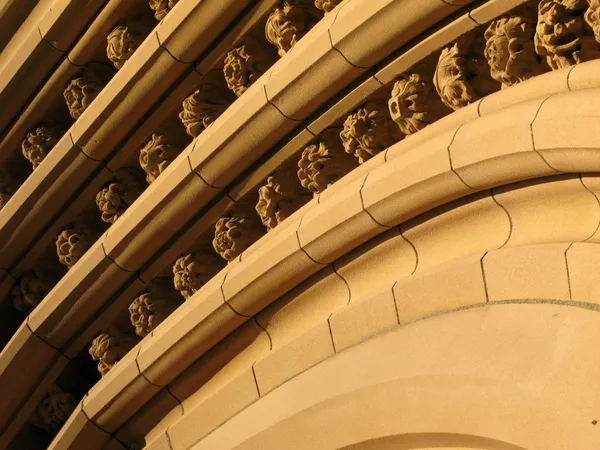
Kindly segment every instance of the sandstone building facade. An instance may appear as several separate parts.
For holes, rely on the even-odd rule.
[[[600,333],[600,117],[600,0],[3,0],[0,9],[0,449],[30,450],[429,449],[600,449],[600,365],[594,359]]]

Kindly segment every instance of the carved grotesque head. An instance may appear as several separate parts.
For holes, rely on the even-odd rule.
[[[232,261],[264,234],[264,229],[254,209],[256,202],[257,201],[249,197],[238,204],[225,216],[219,219],[215,227],[215,233],[213,241],[213,246],[215,250],[221,257],[227,261]]]
[[[129,308],[131,322],[134,327],[137,335],[143,337],[147,335],[153,330],[173,312],[180,305],[181,300],[170,279],[164,278],[159,278],[152,281],[144,292],[134,299]]]
[[[136,345],[136,340],[130,335],[125,336],[112,329],[107,332],[101,334],[94,339],[88,352],[94,360],[98,362],[98,370],[103,376]]]
[[[289,168],[283,168],[268,177],[265,184],[258,189],[259,199],[255,209],[262,221],[263,224],[269,231],[280,223],[309,201],[311,196],[305,191],[301,187],[296,178],[293,169]]]
[[[355,155],[361,165],[373,156],[402,139],[403,137],[395,123],[391,120],[387,106],[383,101],[372,101],[365,104],[354,113],[349,115],[344,123],[344,128],[340,135],[346,152]]]
[[[136,50],[150,33],[154,27],[154,23],[151,18],[144,16],[137,16],[128,20],[123,24],[117,26],[113,30],[107,37],[107,54],[108,58],[118,70],[120,69]]]
[[[44,298],[52,289],[54,285],[53,281],[44,278],[44,275],[39,275],[33,270],[28,270],[20,276],[19,283],[11,290],[11,294],[14,308],[18,311],[25,313],[31,312]]]
[[[98,64],[91,68],[86,68],[72,79],[70,81],[64,92],[64,97],[66,101],[70,114],[73,119],[77,120],[89,106],[109,81],[111,74],[107,67]]]
[[[314,3],[317,8],[321,10],[325,11],[325,13],[331,12],[335,7],[343,1],[344,0],[314,0]]]
[[[34,424],[53,434],[57,432],[64,424],[75,409],[77,402],[73,396],[69,392],[64,392],[55,386],[52,391],[47,394],[41,401],[36,408],[34,415]]]
[[[149,142],[140,150],[139,161],[140,165],[146,174],[146,179],[148,183],[152,183],[169,165],[181,152],[181,149],[170,144],[166,136],[158,134],[153,134]]]
[[[328,129],[321,134],[318,141],[310,145],[304,149],[300,160],[298,163],[298,177],[303,187],[316,194],[322,192],[329,186],[358,166],[358,161],[354,156],[346,153],[340,139],[339,129]]]
[[[265,31],[266,39],[278,48],[278,54],[281,56],[285,55],[296,43],[301,37],[305,34],[317,23],[321,16],[315,8],[308,1],[289,0],[285,0],[281,6],[276,8],[270,15],[266,23]]]
[[[58,236],[56,243],[57,253],[59,258],[59,262],[69,268],[73,267],[91,246],[99,235],[99,231],[90,227],[83,219],[79,218],[67,226]]]
[[[239,98],[248,88],[253,83],[271,66],[274,61],[270,54],[263,49],[254,39],[248,38],[242,44],[228,53],[225,59],[223,71],[227,85]]]
[[[164,18],[173,7],[177,4],[179,0],[149,0],[149,4],[151,8],[154,12],[155,18],[160,21]]]
[[[594,38],[592,29],[586,22],[586,18],[592,19],[594,10],[584,18],[584,14],[589,5],[587,0],[541,0],[539,4],[538,20],[535,37],[535,48],[538,55],[546,56],[548,64],[555,70],[600,57],[600,47]]]
[[[235,99],[235,97],[229,89],[221,71],[217,72],[212,72],[206,75],[198,89],[183,101],[183,111],[178,115],[186,129],[187,134],[193,137],[197,137],[200,133],[220,116]]]
[[[173,267],[175,289],[180,292],[185,299],[189,298],[206,283],[218,272],[222,266],[222,262],[211,247],[203,250],[184,255],[177,259]]]
[[[125,168],[117,171],[116,178],[111,181],[108,186],[102,189],[96,196],[96,203],[102,213],[101,217],[104,222],[113,223],[119,218],[144,190],[145,186],[142,173],[136,169]]]
[[[22,143],[22,152],[25,158],[31,162],[35,170],[47,155],[58,142],[65,132],[64,128],[60,126],[48,124],[40,124],[34,129],[28,132],[26,137]]]

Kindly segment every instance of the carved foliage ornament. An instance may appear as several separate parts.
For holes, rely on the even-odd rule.
[[[143,337],[147,335],[153,330],[173,312],[181,303],[180,297],[174,288],[172,280],[165,278],[158,278],[149,283],[146,291],[134,299],[129,307],[130,319],[137,335]]]
[[[254,209],[256,202],[255,197],[249,196],[236,204],[228,214],[217,221],[215,229],[215,235],[213,241],[213,246],[215,250],[221,257],[227,261],[232,261],[264,234],[264,229]]]
[[[113,30],[107,37],[107,54],[108,58],[118,70],[121,68],[133,54],[150,33],[154,27],[154,23],[151,18],[144,16],[137,16],[127,20],[124,24],[116,26]]]
[[[600,42],[600,0],[588,0],[589,4],[589,7],[585,13],[584,17],[589,26],[593,29],[595,38],[597,42]]]
[[[198,89],[183,101],[183,111],[178,115],[186,129],[187,134],[193,137],[197,137],[200,133],[220,116],[235,99],[235,97],[228,88],[222,73],[218,72],[213,72],[206,75]]]
[[[319,9],[325,11],[325,13],[331,12],[336,6],[340,4],[343,0],[314,0],[314,5]]]
[[[116,173],[116,178],[111,181],[109,185],[101,190],[96,197],[96,203],[102,213],[101,217],[104,222],[110,223],[114,223],[141,194],[145,187],[143,174],[138,170],[130,168],[119,169]]]
[[[446,115],[447,108],[440,100],[431,81],[427,81],[421,74],[416,73],[403,74],[399,80],[395,82],[390,99],[388,102],[389,110],[392,118],[396,123],[404,135],[409,135],[413,134]]]
[[[267,178],[266,184],[260,187],[258,191],[259,196],[259,200],[255,208],[267,230],[271,230],[310,200],[311,196],[303,189],[298,181],[292,168],[285,168],[279,170]]]
[[[153,134],[149,142],[140,150],[139,161],[140,165],[146,174],[146,179],[149,184],[153,182],[169,165],[182,151],[180,148],[170,144],[166,136],[159,134]]]
[[[22,274],[17,285],[12,288],[11,295],[14,308],[18,311],[25,313],[31,312],[44,298],[52,289],[55,283],[46,277],[46,275],[30,269]]]
[[[49,124],[40,124],[34,129],[28,132],[26,137],[22,143],[22,152],[25,158],[32,163],[34,169],[36,169],[46,156],[58,142],[65,132],[65,129],[61,126]]]
[[[510,86],[547,71],[548,67],[543,63],[535,52],[534,39],[537,20],[537,8],[531,4],[526,7],[519,8],[491,22],[484,34],[486,41],[485,56],[491,69],[491,75],[496,81],[501,82],[503,87]]]
[[[227,85],[239,98],[261,75],[267,71],[274,61],[270,53],[263,48],[254,38],[247,38],[242,44],[228,53],[225,59],[223,71]]]
[[[190,297],[205,284],[219,271],[222,266],[222,262],[215,253],[212,248],[209,248],[184,255],[177,259],[173,267],[175,289],[186,299]]]
[[[98,361],[98,370],[103,376],[134,347],[138,341],[132,336],[123,334],[113,328],[95,338],[92,342],[89,352],[94,361]]]
[[[97,96],[108,82],[112,74],[108,68],[97,63],[93,68],[85,68],[70,81],[64,92],[64,97],[71,116],[76,121]]]
[[[265,28],[265,33],[267,40],[278,48],[278,54],[281,56],[285,55],[297,42],[306,33],[319,21],[322,15],[314,6],[313,0],[286,0],[271,13],[267,20]]]
[[[299,169],[297,173],[300,181],[303,187],[316,194],[322,192],[329,186],[358,166],[358,162],[356,158],[346,152],[340,138],[339,129],[328,129],[321,134],[318,141],[310,145],[303,150],[301,158],[298,164]]]
[[[375,100],[366,103],[356,111],[348,116],[344,123],[344,127],[340,135],[346,152],[355,156],[361,164],[365,162],[372,157],[399,141],[404,137],[400,132],[396,124],[391,120],[387,106],[382,100]]]
[[[69,268],[73,267],[91,246],[98,236],[99,233],[87,224],[81,218],[77,218],[73,223],[69,225],[59,234],[56,242],[57,254],[59,258],[59,262]]]
[[[149,4],[151,8],[154,12],[155,18],[160,21],[164,18],[173,7],[177,4],[179,0],[149,0]]]
[[[19,186],[18,182],[7,169],[0,168],[0,210],[3,208],[17,190]]]
[[[36,408],[32,422],[37,426],[54,435],[64,424],[75,409],[77,402],[73,396],[69,393],[63,391],[55,385],[52,390],[43,398]]]
[[[455,110],[462,108],[473,102],[498,90],[501,86],[490,76],[490,69],[484,56],[485,38],[476,31],[472,31],[459,37],[456,41],[444,48],[441,53],[434,76],[434,83],[437,91],[444,104]]]
[[[535,37],[535,47],[538,54],[546,57],[547,61],[551,68],[555,70],[600,57],[600,47],[594,38],[593,29],[586,23],[586,19],[593,21],[597,8],[593,8],[584,15],[588,6],[588,0],[541,0],[539,4],[538,20]]]

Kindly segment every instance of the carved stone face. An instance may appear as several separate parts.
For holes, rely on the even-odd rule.
[[[149,334],[177,308],[181,302],[179,296],[173,287],[172,280],[159,278],[152,281],[148,286],[147,290],[133,300],[129,307],[130,319],[137,335],[143,337]]]
[[[162,20],[175,5],[180,0],[149,0],[149,4],[151,9],[155,11],[154,15],[157,20]]]
[[[110,334],[106,333],[101,334],[94,339],[88,352],[94,360],[98,362],[98,370],[103,376],[134,347],[137,342],[130,337],[126,337],[121,335],[116,332],[111,330]]]
[[[220,218],[217,222],[215,228],[215,233],[213,241],[213,248],[221,257],[227,261],[232,261],[264,234],[264,229],[254,210],[254,205],[251,201],[247,201],[240,204],[226,216]]]
[[[20,312],[29,313],[35,308],[52,289],[54,284],[50,281],[39,277],[33,270],[31,270],[26,272],[20,277],[18,285],[11,290],[11,295],[14,308]]]
[[[190,298],[203,285],[221,268],[221,263],[211,247],[204,250],[184,255],[177,259],[173,267],[175,289],[186,299]]]
[[[242,95],[271,65],[274,62],[271,56],[254,40],[248,37],[242,45],[230,51],[225,59],[223,71],[227,85],[238,97]]]
[[[168,143],[165,136],[157,134],[153,134],[150,141],[140,150],[139,161],[142,168],[147,175],[146,179],[148,183],[152,183],[169,165],[181,152],[181,149]]]
[[[326,12],[327,13],[331,11],[339,4],[344,0],[314,0],[314,3],[317,8]]]
[[[282,6],[275,9],[268,18],[265,28],[266,39],[278,48],[278,54],[281,56],[285,55],[297,42],[301,37],[313,27],[320,18],[316,13],[315,9],[299,2],[284,1]]]
[[[59,258],[59,262],[69,268],[73,267],[94,242],[90,238],[90,231],[84,227],[78,227],[76,228],[69,228],[62,231],[59,235],[56,242],[57,252]]]
[[[108,71],[104,68],[98,66],[94,69],[90,69],[86,68],[70,81],[64,92],[64,97],[71,116],[76,120],[78,119],[101,91],[107,83],[109,79]]]
[[[143,181],[143,176],[141,172],[133,169],[125,168],[117,171],[117,176],[110,184],[99,192],[96,197],[96,203],[102,213],[101,217],[104,222],[110,223],[114,223],[141,194],[145,187]]]
[[[35,411],[36,421],[36,425],[40,426],[50,433],[56,433],[67,420],[76,407],[77,403],[75,399],[70,393],[57,391],[48,393],[37,406]]]
[[[65,131],[62,127],[46,124],[42,124],[28,132],[26,137],[22,143],[22,153],[32,164],[35,170],[47,155],[58,142],[63,135]]]
[[[137,16],[114,28],[112,32],[107,37],[107,54],[108,58],[114,65],[119,70],[133,54],[152,30],[154,26],[154,22],[150,18],[143,16]]]

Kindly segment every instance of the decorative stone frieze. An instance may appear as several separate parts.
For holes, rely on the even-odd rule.
[[[310,200],[312,196],[304,190],[295,175],[295,169],[287,167],[279,170],[274,173],[267,178],[265,185],[261,186],[258,191],[259,199],[255,208],[267,230],[271,230],[305,204]]]
[[[319,9],[325,11],[326,14],[332,11],[336,6],[340,4],[344,0],[314,0],[314,5]]]
[[[212,248],[207,248],[186,254],[177,259],[173,267],[174,281],[175,288],[185,299],[189,298],[215,275],[223,266],[222,260],[217,256]]]
[[[134,336],[120,332],[116,328],[112,327],[99,335],[92,341],[89,352],[94,361],[98,361],[98,370],[103,376],[111,370],[113,366],[121,360],[138,342]]]
[[[391,117],[404,135],[410,135],[415,133],[438,120],[450,112],[446,106],[442,103],[436,91],[432,81],[428,80],[421,73],[408,73],[402,75],[399,80],[395,82],[388,105]]]
[[[445,47],[442,51],[435,71],[434,82],[436,89],[444,104],[455,110],[462,108],[500,89],[501,85],[490,76],[490,69],[484,55],[485,39],[478,29],[460,36],[457,40]]]
[[[13,306],[18,312],[28,313],[32,311],[44,298],[53,288],[57,280],[50,274],[35,270],[28,270],[21,275],[16,286],[12,287],[11,294]]]
[[[75,409],[77,405],[76,399],[69,393],[62,390],[58,386],[54,385],[51,391],[47,393],[37,406],[31,421],[34,425],[45,430],[49,433],[54,434],[61,428]]]
[[[45,123],[37,125],[37,127],[28,132],[26,137],[22,143],[22,153],[25,158],[32,163],[33,169],[36,169],[47,155],[63,136],[66,130],[62,126]]]
[[[353,113],[348,116],[344,123],[344,127],[340,134],[343,145],[346,152],[355,156],[361,164],[365,162],[372,157],[399,141],[404,137],[390,116],[387,104],[382,100],[374,100],[366,103]]]
[[[304,149],[300,160],[298,164],[299,169],[297,174],[302,186],[315,194],[321,193],[329,186],[358,166],[358,162],[356,158],[346,152],[340,138],[340,134],[339,129],[332,128],[324,131],[320,136],[318,140]]]
[[[247,37],[240,45],[229,52],[225,58],[223,71],[228,88],[235,93],[238,97],[242,95],[261,75],[267,71],[274,62],[272,55],[252,37]]]
[[[0,210],[2,209],[18,189],[19,187],[19,183],[17,179],[12,175],[10,171],[4,168],[0,168]]]
[[[179,0],[149,0],[149,4],[151,8],[154,12],[155,18],[160,21],[164,18],[173,7],[177,4]]]
[[[84,68],[81,72],[71,79],[64,92],[64,97],[71,116],[76,121],[102,90],[111,78],[112,74],[111,70],[107,67],[100,64],[94,64],[93,68],[89,67]]]
[[[81,218],[77,218],[75,221],[65,227],[60,233],[56,241],[57,254],[59,258],[59,262],[69,268],[73,267],[91,246],[99,236],[99,231],[93,228]]]
[[[322,17],[322,12],[315,8],[313,0],[284,0],[270,15],[267,20],[265,28],[265,34],[268,41],[277,47],[279,56],[285,55]]]
[[[484,34],[486,45],[484,54],[491,69],[491,77],[502,84],[502,87],[508,87],[520,82],[548,71],[549,68],[536,53],[534,42],[537,19],[537,9],[535,5],[529,4],[525,7],[518,8],[503,16],[491,22]]]
[[[535,37],[535,49],[538,54],[546,57],[547,62],[553,70],[555,70],[600,57],[600,46],[594,37],[594,30],[586,23],[586,19],[593,23],[596,10],[594,1],[591,11],[587,11],[589,5],[588,0],[540,0],[538,10],[538,19]]]
[[[152,19],[146,16],[137,16],[126,20],[126,22],[115,27],[107,37],[107,53],[108,59],[112,62],[116,69],[120,69],[124,65],[154,28],[154,23]]]
[[[110,223],[114,223],[141,194],[145,188],[144,177],[141,171],[131,168],[124,168],[116,171],[114,179],[96,195],[96,203],[101,212],[101,219],[105,222]]]
[[[219,117],[236,98],[228,88],[222,72],[216,71],[208,74],[203,78],[202,82],[196,91],[184,100],[183,105],[183,110],[179,115],[188,135],[195,138],[207,127]]]
[[[145,337],[172,313],[181,303],[181,299],[178,293],[173,286],[173,280],[166,278],[158,278],[150,282],[144,292],[135,298],[129,307],[130,319],[132,324],[135,328],[135,333],[141,337]]]
[[[263,235],[265,231],[255,211],[256,197],[251,196],[247,196],[235,205],[229,213],[218,220],[215,227],[215,233],[213,241],[213,248],[222,258],[229,262],[233,260]]]
[[[177,156],[181,153],[182,149],[170,143],[168,138],[164,135],[155,133],[144,147],[140,150],[139,161],[141,167],[146,174],[146,179],[149,184],[153,182],[170,164]]]

